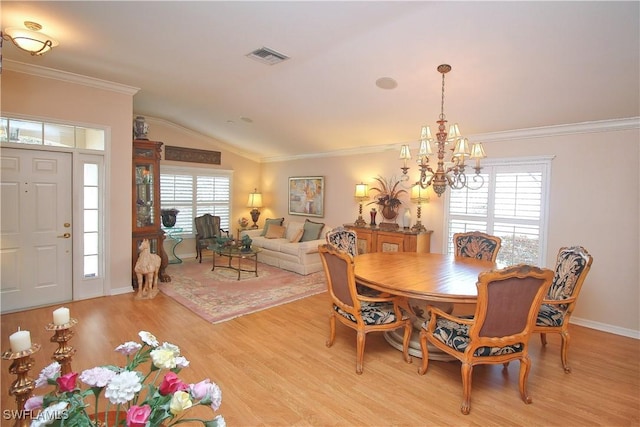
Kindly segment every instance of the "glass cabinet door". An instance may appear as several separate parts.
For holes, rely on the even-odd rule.
[[[136,164],[135,168],[136,184],[136,228],[143,228],[155,226],[155,206],[153,182],[154,176],[154,164]]]

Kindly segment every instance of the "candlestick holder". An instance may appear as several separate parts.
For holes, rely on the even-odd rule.
[[[74,332],[70,329],[78,323],[77,319],[71,318],[67,323],[59,325],[52,323],[50,323],[44,328],[49,331],[54,331],[54,335],[50,339],[51,342],[58,343],[58,347],[53,354],[52,359],[58,362],[61,366],[61,376],[72,372],[71,367],[71,360],[76,351],[72,346],[68,345],[68,341],[73,337]]]
[[[31,348],[19,352],[5,351],[2,355],[3,360],[12,360],[9,370],[10,373],[16,375],[17,379],[13,382],[9,388],[9,394],[15,396],[17,409],[14,427],[27,427],[30,425],[31,417],[28,411],[24,411],[24,404],[30,398],[35,387],[35,380],[29,378],[28,374],[35,361],[31,356],[42,348],[39,344],[32,344]]]

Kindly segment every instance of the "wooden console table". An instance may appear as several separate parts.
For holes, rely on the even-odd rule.
[[[430,253],[430,239],[433,231],[429,230],[421,232],[412,231],[411,229],[385,230],[375,227],[368,226],[358,227],[353,224],[344,224],[345,228],[355,231],[357,235],[358,254],[381,252],[407,252]]]

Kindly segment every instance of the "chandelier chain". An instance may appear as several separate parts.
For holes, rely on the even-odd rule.
[[[440,120],[444,120],[445,119],[444,108],[445,87],[445,73],[442,73],[442,82],[441,101],[441,107]]]

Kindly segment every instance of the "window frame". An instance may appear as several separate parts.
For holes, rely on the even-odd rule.
[[[539,228],[539,244],[536,265],[542,266],[546,264],[548,240],[548,219],[550,200],[551,174],[551,162],[555,156],[533,156],[529,157],[507,158],[495,158],[483,162],[482,173],[489,173],[488,183],[484,185],[489,185],[487,207],[487,217],[479,217],[479,220],[487,222],[487,234],[493,234],[495,224],[500,222],[529,223],[536,223]],[[521,169],[520,172],[541,172],[542,178],[540,204],[540,218],[536,221],[518,219],[510,220],[495,216],[495,198],[496,174],[505,173],[507,169]],[[451,191],[456,191],[449,188],[445,194],[443,222],[443,253],[451,254],[451,239],[450,222],[457,216],[450,213]]]
[[[231,213],[233,202],[233,196],[232,192],[233,184],[233,171],[224,169],[214,169],[183,166],[164,165],[160,164],[160,209],[166,209],[175,208],[179,210],[186,203],[173,200],[169,202],[164,202],[162,195],[162,180],[163,175],[188,175],[192,177],[193,181],[191,204],[192,213],[191,224],[191,230],[184,230],[183,232],[173,234],[185,238],[195,238],[196,231],[193,222],[193,218],[204,213],[201,206],[208,206],[207,212],[213,215],[218,214],[222,212],[210,212],[210,206],[226,206],[227,216],[221,215],[221,228],[228,230],[231,225]],[[224,177],[228,179],[228,200],[225,202],[216,202],[208,201],[199,203],[196,196],[197,182],[197,177]],[[179,219],[175,227],[179,227]],[[180,218],[180,213],[177,217]]]

